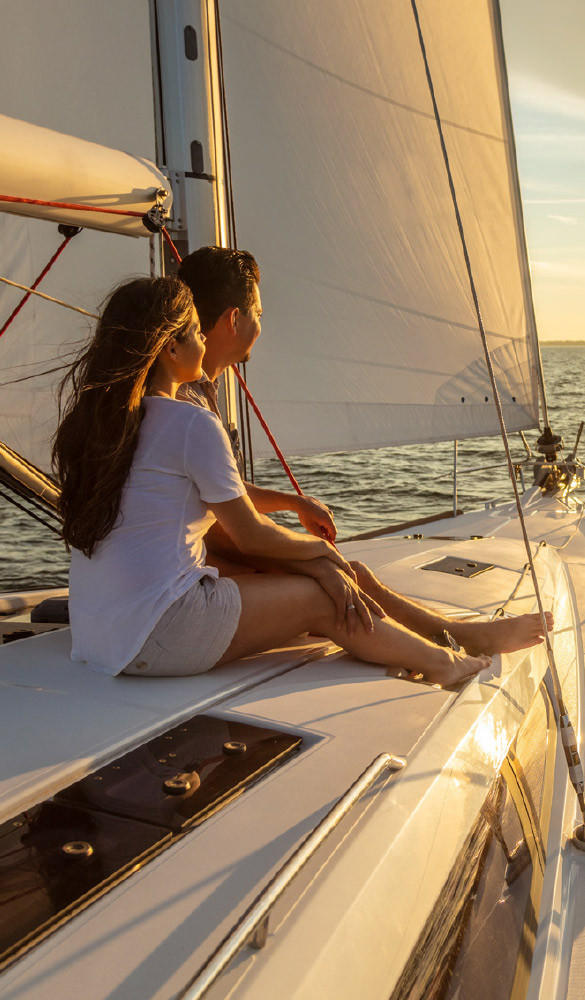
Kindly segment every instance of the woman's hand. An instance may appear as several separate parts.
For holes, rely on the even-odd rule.
[[[338,563],[328,558],[319,558],[299,563],[298,572],[313,577],[333,601],[336,609],[336,624],[339,629],[345,625],[350,635],[354,635],[359,623],[367,631],[373,631],[372,614],[381,618],[386,616],[380,605],[361,590],[355,580],[355,575],[348,563],[346,572]]]

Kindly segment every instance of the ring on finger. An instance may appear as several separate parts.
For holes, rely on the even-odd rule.
[[[346,605],[346,611],[350,611],[351,610],[355,611],[356,609],[354,604],[350,604]]]

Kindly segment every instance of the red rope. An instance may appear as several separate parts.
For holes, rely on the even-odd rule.
[[[24,204],[88,212],[92,212],[142,218],[145,213],[138,211],[132,211],[63,202],[56,202],[3,195],[0,195],[0,201],[10,203]]]
[[[56,261],[69,242],[73,237],[68,235],[64,240],[31,286],[31,289],[36,289],[40,283]],[[0,330],[0,337],[3,335],[22,308],[30,297],[31,292],[27,292],[20,301]]]
[[[293,474],[287,462],[261,413],[246,383],[236,365],[232,364],[232,369],[246,397],[258,419],[285,471],[295,490],[301,496],[305,495]],[[181,258],[179,253],[165,227],[162,229],[163,235],[173,254],[178,263],[181,264]]]
[[[296,491],[300,496],[304,496],[303,492],[286,461],[286,460],[262,415],[246,383],[240,373],[236,365],[232,364],[231,368],[244,392],[272,446],[283,467]]]
[[[175,245],[166,228],[167,227],[163,227],[162,234],[178,264],[181,264],[182,259]]]

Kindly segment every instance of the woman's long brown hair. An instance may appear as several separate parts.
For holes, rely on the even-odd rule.
[[[141,404],[149,374],[165,344],[172,338],[183,341],[193,321],[193,298],[187,286],[177,278],[140,278],[118,287],[106,302],[93,339],[63,379],[59,390],[60,422],[53,445],[53,464],[61,487],[60,512],[62,516],[64,541],[90,557],[98,544],[112,529],[118,515],[122,493],[136,447],[143,411]]]

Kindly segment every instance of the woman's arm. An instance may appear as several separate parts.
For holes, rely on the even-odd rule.
[[[327,542],[308,535],[299,534],[276,524],[257,511],[247,495],[229,501],[208,504],[221,526],[240,551],[248,555],[280,559],[291,559],[308,560],[326,556],[351,574],[347,561]]]

